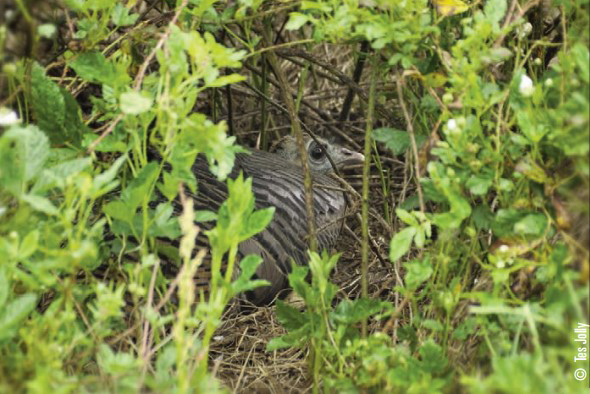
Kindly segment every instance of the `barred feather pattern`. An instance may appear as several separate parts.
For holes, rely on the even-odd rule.
[[[254,290],[247,295],[248,300],[257,305],[268,304],[283,290],[288,286],[287,276],[291,269],[291,257],[296,264],[305,264],[307,259],[308,237],[304,190],[304,175],[301,167],[290,162],[278,155],[262,151],[253,151],[249,154],[240,154],[236,156],[234,167],[229,177],[235,179],[241,170],[245,177],[251,177],[256,210],[272,206],[276,207],[274,217],[265,230],[239,245],[238,259],[250,254],[260,255],[263,260],[256,273],[256,278],[268,280],[271,284]],[[334,246],[339,234],[346,207],[344,195],[337,181],[327,174],[312,174],[313,182],[313,200],[316,224],[318,230],[317,237],[319,250],[328,249]],[[216,211],[227,197],[228,193],[226,184],[217,180],[208,168],[207,161],[199,155],[192,169],[198,181],[198,191],[196,195],[191,195],[195,202],[195,209]],[[198,289],[206,293],[211,277],[210,259],[208,259],[200,266],[195,279]],[[197,240],[197,247],[209,247],[205,235],[201,232]],[[202,229],[210,229],[211,223],[198,223]],[[182,209],[177,202],[175,210]]]

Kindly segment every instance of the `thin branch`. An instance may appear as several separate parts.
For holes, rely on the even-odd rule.
[[[407,109],[403,96],[402,88],[403,80],[402,76],[398,74],[397,85],[397,89],[398,97],[406,122],[407,131],[410,137],[414,159],[414,167],[415,171],[416,183],[420,206],[420,210],[425,213],[425,205],[422,191],[420,183],[420,173],[419,156],[412,121]]]

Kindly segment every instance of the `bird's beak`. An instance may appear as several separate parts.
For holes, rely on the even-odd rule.
[[[342,147],[341,152],[341,162],[337,164],[341,167],[348,166],[350,166],[356,164],[360,164],[364,162],[365,158],[366,157],[362,154]]]

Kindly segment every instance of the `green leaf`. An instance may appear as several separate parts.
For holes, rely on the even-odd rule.
[[[120,3],[117,3],[111,12],[111,20],[113,24],[120,27],[125,26],[133,25],[139,16],[137,13],[129,14],[129,9],[128,9]]]
[[[390,243],[390,248],[389,257],[391,262],[393,263],[400,259],[401,257],[409,251],[413,238],[416,233],[416,227],[408,227],[395,234]]]
[[[120,106],[121,110],[124,114],[131,115],[137,115],[146,112],[150,110],[152,106],[152,99],[148,97],[146,93],[142,93],[138,92],[132,90],[125,93],[121,94],[120,99]]]
[[[308,15],[297,12],[291,12],[290,15],[288,23],[285,25],[285,29],[288,30],[296,30],[298,29],[310,20],[310,18]]]
[[[113,64],[109,62],[101,52],[95,51],[90,52],[86,52],[79,55],[71,61],[69,65],[76,71],[77,75],[88,82],[97,83],[103,83],[107,85],[111,85],[113,81],[117,76],[116,70]]]
[[[87,128],[82,121],[79,107],[76,101],[69,92],[59,86],[46,76],[43,68],[38,63],[34,63],[32,68],[31,77],[31,101],[37,120],[38,126],[47,133],[53,144],[72,144],[76,146],[80,145],[81,137],[83,133]]]
[[[212,81],[208,83],[207,84],[208,87],[220,87],[239,82],[243,81],[247,78],[239,74],[236,73],[232,74],[219,77]]]
[[[240,260],[240,275],[231,285],[233,294],[237,294],[241,292],[249,291],[261,286],[270,285],[270,282],[263,280],[252,280],[252,278],[256,272],[257,269],[262,262],[263,261],[261,257],[256,255],[248,255]]]
[[[262,231],[269,224],[273,217],[275,211],[275,207],[271,207],[263,209],[253,212],[248,218],[245,227],[243,237],[248,238]]]
[[[44,197],[29,194],[21,196],[21,199],[29,204],[34,209],[47,215],[53,216],[58,215],[59,211],[51,202],[51,201]]]
[[[355,300],[345,300],[338,304],[334,311],[330,313],[330,317],[337,323],[350,324],[354,324],[362,321],[374,315],[379,313],[385,309],[391,309],[391,304],[373,299],[362,298]]]
[[[395,212],[398,217],[405,223],[410,226],[418,226],[419,224],[415,217],[410,214],[410,213],[403,209],[398,208]]]
[[[433,339],[427,339],[423,344],[419,350],[419,353],[421,357],[421,367],[425,372],[429,372],[434,374],[438,374],[443,372],[447,367],[448,362],[440,345],[436,344]]]
[[[311,294],[311,286],[307,283],[306,278],[309,271],[307,267],[302,266],[294,265],[292,271],[288,276],[289,284],[297,294],[303,298],[307,302],[312,300],[310,298]]]
[[[506,0],[488,0],[485,4],[484,9],[484,13],[488,21],[497,29],[499,28],[499,24],[506,14],[507,8]]]
[[[123,164],[127,158],[126,154],[120,157],[112,164],[110,168],[94,177],[93,182],[93,190],[95,198],[107,192],[109,188],[104,186],[112,182],[120,168]]]
[[[21,261],[29,257],[37,250],[39,238],[39,230],[33,230],[25,236],[19,247],[18,257]]]
[[[198,222],[206,222],[213,221],[217,219],[217,215],[215,212],[206,210],[199,210],[195,211],[195,221]]]
[[[304,326],[308,321],[305,314],[301,312],[297,309],[286,303],[280,300],[276,300],[276,311],[277,317],[280,323],[289,331],[298,329]]]
[[[42,176],[38,177],[30,193],[39,194],[48,190],[54,187],[64,188],[69,177],[73,177],[89,167],[92,163],[92,160],[91,157],[79,158],[62,162],[42,172]]]
[[[35,126],[30,125],[25,128],[18,126],[13,126],[0,137],[0,187],[8,191],[17,196],[22,193],[26,182],[38,174],[42,168],[49,154],[49,145],[47,137]]]
[[[428,258],[425,258],[421,260],[413,260],[404,264],[404,268],[406,269],[405,282],[406,287],[411,291],[415,291],[421,284],[430,278],[433,272],[432,267]]]
[[[128,207],[134,211],[145,199],[149,197],[149,193],[148,192],[157,178],[159,169],[159,163],[155,161],[152,161],[142,168],[137,175],[122,192],[121,197]]]
[[[27,293],[18,297],[4,306],[4,307],[0,309],[0,340],[4,340],[9,339],[15,335],[21,323],[34,309],[37,303],[37,295],[33,293]]]
[[[485,195],[489,189],[492,185],[493,181],[492,179],[483,175],[473,175],[467,180],[466,185],[470,191],[474,195]]]
[[[410,139],[409,134],[405,131],[400,130],[392,128],[379,128],[374,130],[372,135],[375,140],[384,143],[386,147],[392,151],[396,155],[403,154],[407,150],[410,145]]]
[[[527,215],[516,223],[514,225],[514,232],[517,234],[526,235],[539,236],[543,235],[546,229],[548,224],[546,216],[543,214],[537,213]]]
[[[280,337],[271,339],[268,343],[266,349],[268,352],[284,348],[289,348],[298,347],[305,343],[312,331],[310,323],[308,322],[303,326]]]

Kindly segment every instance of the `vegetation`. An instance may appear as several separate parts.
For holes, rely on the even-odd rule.
[[[0,392],[209,392],[222,391],[427,392],[576,393],[588,387],[588,378],[576,381],[575,370],[590,372],[588,363],[574,361],[579,352],[574,329],[588,323],[590,94],[589,1],[483,0],[348,1],[332,0],[281,2],[260,1],[134,0],[14,0],[0,6]],[[366,161],[361,182],[352,182],[361,216],[346,235],[339,254],[309,252],[309,267],[295,267],[288,280],[305,307],[282,301],[244,314],[233,297],[262,283],[251,279],[261,258],[252,256],[236,262],[237,245],[263,229],[272,217],[273,209],[254,211],[250,179],[227,180],[230,197],[218,212],[195,211],[187,194],[199,186],[190,168],[198,153],[204,154],[218,179],[226,179],[241,145],[267,149],[277,136],[286,134],[296,118],[308,129],[339,135],[354,149],[364,148]],[[213,277],[209,299],[197,292],[192,279],[206,252],[195,251],[196,220],[217,223],[209,233]],[[178,249],[161,242],[163,238],[180,240]],[[182,202],[183,213],[174,212],[173,200]],[[170,264],[177,266],[174,276],[165,275]],[[241,267],[239,278],[231,279],[236,265]],[[219,270],[226,257],[228,270]]]

